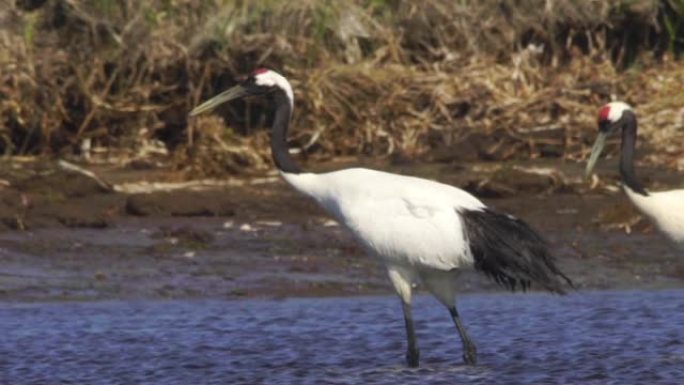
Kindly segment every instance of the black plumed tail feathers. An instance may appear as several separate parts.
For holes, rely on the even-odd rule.
[[[557,268],[554,258],[549,249],[548,243],[523,221],[512,216],[484,208],[480,210],[458,210],[463,220],[465,236],[468,241],[474,259],[475,269],[482,272],[493,279],[501,285],[513,291],[519,288],[523,291],[529,290],[531,284],[538,285],[549,291],[561,294],[565,293],[564,285],[574,287],[572,281]]]

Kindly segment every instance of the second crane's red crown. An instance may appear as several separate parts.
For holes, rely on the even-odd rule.
[[[598,121],[599,123],[610,120],[609,119],[610,109],[610,106],[606,105],[599,110],[598,119]]]

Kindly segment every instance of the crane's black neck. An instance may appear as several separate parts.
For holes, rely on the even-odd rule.
[[[285,92],[280,90],[273,92],[273,97],[276,107],[275,115],[271,135],[271,146],[272,156],[276,166],[280,170],[286,173],[290,173],[299,174],[301,170],[290,156],[287,140],[288,129],[292,113],[292,104]]]
[[[622,119],[625,120],[622,130],[622,141],[621,156],[619,168],[623,183],[629,188],[635,192],[645,196],[649,195],[642,185],[637,179],[634,167],[635,146],[637,134],[637,120],[635,114],[630,111],[624,111]]]

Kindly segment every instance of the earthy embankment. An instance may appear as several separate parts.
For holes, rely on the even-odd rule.
[[[0,174],[0,299],[14,301],[32,300],[172,298],[217,298],[340,295],[389,292],[381,266],[365,256],[342,227],[332,221],[312,203],[294,192],[275,176],[269,174],[216,181],[173,183],[174,173],[163,168],[140,170],[88,165],[105,183],[58,166],[56,161],[3,162]],[[596,183],[593,189],[581,179],[581,164],[569,164],[549,166],[538,161],[505,166],[485,163],[464,165],[412,163],[372,165],[397,172],[430,177],[466,188],[482,197],[488,204],[526,219],[550,240],[566,272],[574,279],[580,290],[677,287],[684,287],[684,261],[648,223],[640,218],[613,185],[615,180]],[[462,288],[463,292],[498,290],[492,283],[472,273],[463,273]],[[647,170],[648,182],[657,188],[672,185],[680,176],[671,171]],[[611,175],[609,161],[602,174]]]

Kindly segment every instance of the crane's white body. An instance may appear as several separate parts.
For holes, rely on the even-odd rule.
[[[472,267],[474,260],[468,244],[459,210],[463,209],[476,210],[484,208],[484,204],[468,193],[452,186],[425,179],[360,168],[353,168],[321,174],[294,174],[282,173],[284,179],[299,191],[313,198],[341,223],[345,225],[370,254],[379,258],[387,266],[392,282],[405,302],[411,303],[410,291],[404,288],[419,280],[441,301],[451,305],[454,300],[453,283],[440,290],[444,280],[452,279],[456,269]]]
[[[411,304],[412,285],[419,280],[445,307],[453,306],[455,299],[457,269],[474,266],[474,259],[465,232],[463,220],[459,213],[460,209],[479,210],[485,208],[484,204],[467,192],[452,186],[425,179],[362,168],[353,168],[325,173],[289,173],[281,170],[281,174],[285,180],[300,192],[311,197],[342,224],[348,228],[369,254],[378,258],[386,265],[391,282],[404,303]],[[290,84],[283,76],[272,71],[259,72],[255,78],[256,85],[278,87],[284,91],[292,108],[294,94]]]
[[[654,222],[660,231],[673,241],[678,248],[684,251],[684,190],[676,190],[657,192],[648,192],[647,196],[642,195],[633,191],[627,186],[623,186],[623,190],[636,208],[653,222]]]

